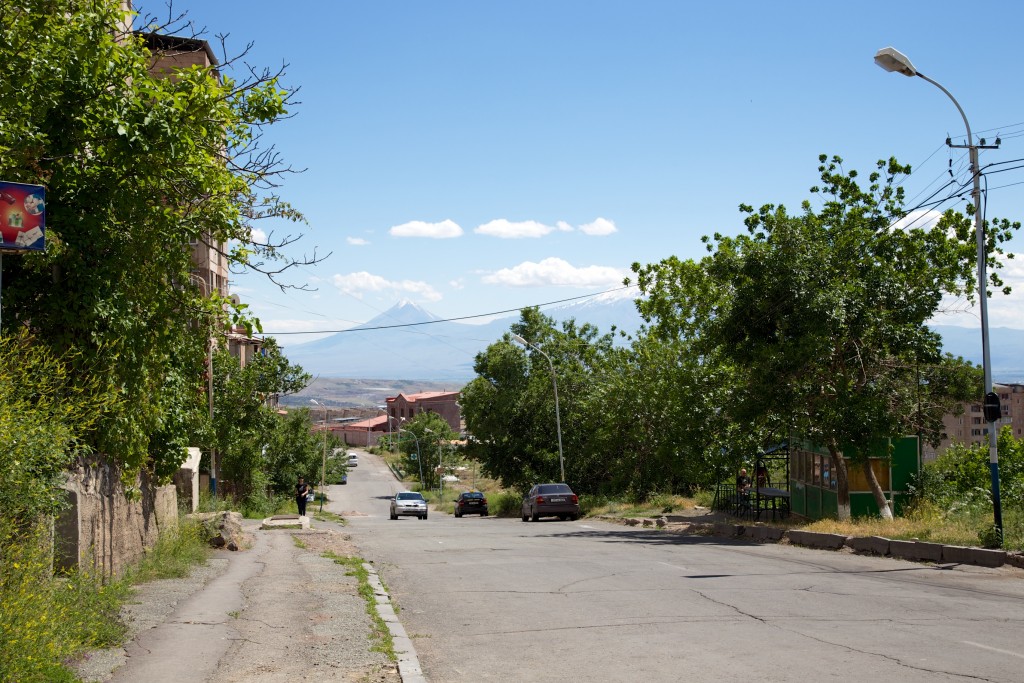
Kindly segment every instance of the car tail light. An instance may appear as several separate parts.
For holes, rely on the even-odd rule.
[[[536,499],[536,503],[539,504],[544,504],[545,501],[544,500],[543,496],[537,496]]]
[[[485,505],[487,504],[487,500],[488,499],[484,498],[481,500],[481,504]]]
[[[574,504],[578,504],[578,496],[574,494],[571,497],[573,505]]]

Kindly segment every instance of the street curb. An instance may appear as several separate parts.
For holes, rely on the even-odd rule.
[[[363,567],[368,573],[368,581],[375,594],[377,612],[388,628],[392,639],[397,661],[400,677],[403,683],[427,683],[427,679],[423,675],[413,643],[400,622],[395,612],[389,596],[373,566],[368,563],[363,563]]]

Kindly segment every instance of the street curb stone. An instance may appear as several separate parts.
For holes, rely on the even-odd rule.
[[[878,536],[858,537],[851,536],[846,539],[846,545],[856,552],[870,553],[884,556],[889,554],[890,546],[890,539]]]
[[[373,566],[368,563],[363,563],[363,567],[369,574],[368,581],[374,592],[377,612],[389,629],[398,665],[399,674],[403,683],[427,683],[427,679],[423,675],[414,646],[412,642],[398,618],[391,603],[390,598]]]
[[[790,530],[787,535],[789,539],[790,543],[814,548],[836,550],[842,548],[846,542],[846,537],[838,534],[805,531],[799,530]]]

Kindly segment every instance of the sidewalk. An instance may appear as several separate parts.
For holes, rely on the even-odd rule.
[[[130,628],[130,642],[124,647],[90,653],[76,668],[85,681],[168,683],[217,681],[235,682],[296,680],[401,682],[397,667],[382,653],[371,651],[372,624],[363,598],[358,594],[358,579],[323,554],[328,551],[344,557],[358,554],[343,532],[331,522],[317,522],[317,530],[258,531],[259,522],[245,521],[246,531],[253,539],[252,548],[235,553],[217,551],[207,566],[198,568],[189,578],[156,581],[139,586],[135,602],[123,611]]]

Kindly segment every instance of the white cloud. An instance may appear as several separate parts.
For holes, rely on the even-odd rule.
[[[458,290],[464,289],[465,285],[464,279],[460,279],[452,280],[448,283],[451,288]]]
[[[570,232],[574,231],[573,226],[568,223],[564,221],[558,221],[556,224],[557,230],[565,232]]]
[[[617,229],[613,221],[604,218],[598,217],[595,221],[579,226],[580,231],[587,235],[594,236],[605,236],[617,232]]]
[[[343,275],[338,273],[331,278],[331,283],[342,292],[360,298],[369,293],[382,293],[410,295],[426,301],[439,301],[443,296],[426,282],[408,280],[392,281],[376,275],[364,271]]]
[[[619,285],[630,271],[604,266],[590,266],[578,268],[560,258],[550,257],[538,263],[524,262],[512,268],[502,269],[483,277],[483,283],[522,287],[551,285],[581,287],[601,287]]]
[[[394,237],[420,237],[438,239],[443,239],[459,237],[463,234],[463,229],[453,221],[447,219],[438,223],[429,223],[422,221],[413,221],[391,227],[388,232]]]
[[[346,240],[347,243],[352,246],[364,246],[370,244],[367,240],[357,237],[347,237]]]
[[[1014,259],[1004,261],[1004,267],[997,271],[1004,284],[1012,289],[1010,296],[1005,295],[1000,291],[994,291],[993,296],[988,300],[989,328],[1006,327],[1018,329],[1024,328],[1024,259],[1021,254],[1017,254]],[[940,311],[930,322],[936,324],[980,328],[980,312],[977,303],[973,305],[965,299],[953,299],[946,296],[940,305]]]
[[[496,219],[475,228],[474,233],[488,235],[504,239],[535,238],[543,237],[556,229],[535,221],[512,222],[505,219]]]
[[[261,229],[257,228],[252,228],[250,232],[250,238],[251,242],[256,243],[265,243],[267,239],[267,233]]]

